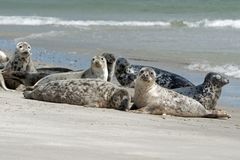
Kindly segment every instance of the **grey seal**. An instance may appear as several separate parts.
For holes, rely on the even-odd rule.
[[[197,86],[193,87],[187,87],[174,89],[174,91],[192,98],[196,100],[202,104],[206,109],[211,110],[216,109],[217,102],[220,97],[222,91],[222,87],[225,85],[229,83],[229,79],[218,73],[212,72],[211,72],[206,75],[206,76],[203,83]]]
[[[13,56],[9,61],[4,69],[4,71],[22,71],[33,72],[37,72],[37,71],[32,61],[31,54],[31,47],[29,43],[25,42],[19,42],[18,44],[17,42],[15,53]]]
[[[136,111],[142,113],[157,114],[161,115],[164,114],[185,117],[198,117],[219,118],[230,117],[225,111],[217,110],[206,110],[202,104],[195,100],[189,97],[180,94],[172,90],[167,89],[160,86],[156,83],[156,74],[153,69],[148,67],[143,67],[140,71],[136,80],[134,98],[134,107],[139,110]]]
[[[120,88],[113,84],[109,82],[98,79],[73,79],[71,80],[61,80],[53,81],[37,86],[31,91],[24,91],[24,97],[28,99],[32,99],[51,102],[62,103],[66,103],[76,105],[80,105],[89,107],[106,108],[110,108],[120,110],[129,110],[130,97],[127,90]]]
[[[84,71],[80,71],[61,73],[52,74],[48,76],[47,76],[42,79],[41,79],[34,85],[39,85],[53,81],[58,80],[66,80],[75,79],[88,78],[101,79],[107,81],[108,76],[107,65],[106,59],[102,56],[94,56],[91,61],[91,67],[88,69]]]
[[[144,67],[148,67],[150,66],[135,65],[131,65],[126,58],[118,58],[116,62],[115,71],[115,75],[117,79],[118,82],[123,86],[134,87],[134,81],[137,77],[138,72]],[[178,88],[183,87],[194,86],[194,84],[190,82],[190,81],[179,75],[160,69],[159,68],[151,67],[152,68],[153,68],[156,73],[156,83],[163,87],[170,89]]]

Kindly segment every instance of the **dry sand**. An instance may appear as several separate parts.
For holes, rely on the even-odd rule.
[[[21,92],[10,92],[0,91],[0,110],[1,114],[0,119],[0,160],[77,160],[82,159],[87,160],[91,159],[106,160],[126,159],[137,160],[159,159],[163,160],[167,159],[180,160],[201,160],[220,159],[227,160],[240,159],[240,109],[227,108],[227,111],[232,115],[231,119],[225,120],[197,118],[165,117],[143,114],[137,114],[108,109],[99,109],[63,104],[57,104],[24,99]]]

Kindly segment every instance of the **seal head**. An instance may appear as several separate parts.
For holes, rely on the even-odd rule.
[[[26,58],[30,56],[31,54],[31,48],[30,44],[29,44],[26,42],[19,42],[18,44],[17,42],[15,54],[17,54],[22,58]]]

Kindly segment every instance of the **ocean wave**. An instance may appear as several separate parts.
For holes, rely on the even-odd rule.
[[[35,33],[28,35],[24,37],[15,38],[14,41],[16,42],[25,40],[34,39],[43,38],[50,37],[63,36],[65,33],[62,31],[48,31],[50,32]]]
[[[240,79],[240,66],[238,65],[233,64],[217,65],[214,66],[207,63],[193,63],[189,65],[186,68],[190,70],[200,71],[215,72],[221,73],[226,75],[232,77]]]
[[[49,17],[29,16],[0,16],[0,25],[15,25],[36,26],[48,25],[61,26],[83,27],[94,26],[116,26],[145,27],[179,27],[200,28],[231,28],[240,29],[240,19],[235,20],[229,19],[210,20],[206,19],[201,20],[197,21],[174,20],[168,21],[118,21],[104,20],[106,21],[100,20],[66,20],[54,17]]]

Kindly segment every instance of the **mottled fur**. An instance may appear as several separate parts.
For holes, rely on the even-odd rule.
[[[174,91],[164,88],[160,86],[156,83],[156,75],[155,71],[151,68],[146,68],[141,69],[138,76],[136,80],[135,88],[134,101],[134,107],[140,112],[154,114],[160,114],[160,115],[164,114],[177,116],[188,117],[208,117],[212,118],[227,117],[231,117],[223,111],[211,110],[206,110],[202,104],[193,99],[186,96],[180,94]]]
[[[20,71],[33,72],[37,72],[32,61],[31,56],[31,45],[26,42],[20,42],[16,44],[16,49],[15,53],[11,59],[7,64],[4,70],[5,71]]]
[[[218,73],[211,72],[207,74],[203,83],[195,87],[187,87],[174,89],[174,91],[192,98],[196,100],[202,104],[206,109],[211,110],[215,109],[217,102],[220,97],[222,89],[223,86],[229,83],[229,80],[225,77],[222,75]]]
[[[108,77],[107,81],[111,82],[112,81],[113,73],[114,75],[115,65],[116,59],[114,55],[115,54],[107,53],[103,53],[102,56],[104,56],[107,62],[108,76]]]
[[[115,75],[118,81],[121,85],[130,87],[134,87],[135,79],[136,79],[139,72],[143,67],[147,67],[146,66],[138,65],[132,65],[124,58],[118,58],[116,62],[115,71]],[[191,82],[184,78],[179,75],[160,69],[159,68],[151,67],[156,73],[156,83],[165,88],[171,89],[183,87],[194,86]]]
[[[59,80],[50,82],[42,85],[36,86],[33,91],[25,91],[24,94],[25,98],[38,100],[52,102],[61,103],[65,103],[77,105],[81,105],[90,107],[105,108],[111,108],[121,110],[128,110],[129,105],[130,101],[130,97],[127,90],[120,88],[109,82],[104,81],[99,79],[74,79],[70,80]]]

